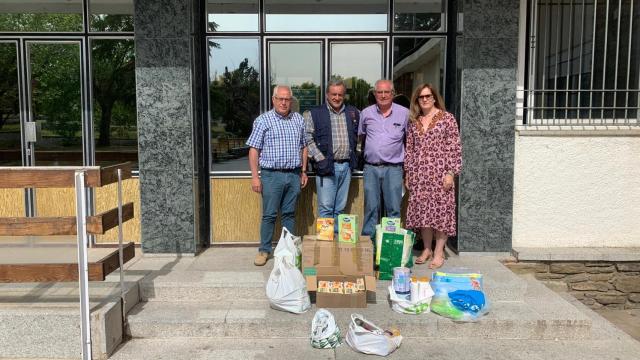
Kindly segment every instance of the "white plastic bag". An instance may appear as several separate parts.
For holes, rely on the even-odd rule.
[[[362,315],[356,314],[352,314],[349,329],[345,339],[348,345],[355,350],[362,353],[375,355],[386,356],[394,351],[400,346],[402,339],[402,335],[393,336],[387,333],[382,329],[365,319]]]
[[[279,257],[289,256],[293,256],[294,263],[296,267],[300,269],[301,264],[302,250],[302,242],[301,237],[293,235],[286,227],[283,227],[280,238],[276,247],[274,251],[274,258]]]
[[[337,348],[341,343],[341,333],[335,321],[335,319],[332,313],[325,309],[319,309],[313,317],[311,329],[311,336],[310,338],[312,347],[321,349],[328,348]]]
[[[266,285],[266,295],[269,300],[272,307],[276,309],[296,313],[304,313],[311,307],[310,300],[306,286],[306,282],[300,270],[296,266],[295,262],[296,255],[295,251],[296,247],[294,243],[293,237],[287,229],[283,227],[283,234],[274,252],[274,267]]]
[[[428,297],[418,300],[414,302],[410,301],[405,298],[398,296],[393,288],[393,286],[389,286],[388,288],[390,300],[392,304],[392,310],[399,313],[408,314],[418,314],[427,313],[431,310],[429,305],[434,292],[429,288],[429,292]]]

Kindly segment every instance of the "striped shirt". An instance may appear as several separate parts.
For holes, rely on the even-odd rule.
[[[304,121],[301,115],[296,112],[291,112],[284,118],[273,109],[258,116],[254,122],[252,132],[246,143],[246,145],[260,150],[259,167],[267,169],[293,169],[301,167],[301,149],[305,148],[304,133]]]
[[[349,159],[350,155],[348,132],[346,122],[345,105],[342,106],[340,110],[336,112],[328,103],[327,106],[330,116],[332,133],[333,155],[334,159],[339,160]],[[313,158],[316,161],[322,161],[325,157],[320,151],[316,145],[314,139],[315,128],[310,110],[305,112],[303,116],[305,123],[305,135],[306,145],[308,146],[309,156]]]

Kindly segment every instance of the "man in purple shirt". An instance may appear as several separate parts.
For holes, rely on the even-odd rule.
[[[394,91],[392,81],[383,79],[376,82],[374,95],[377,103],[364,109],[361,113],[358,134],[363,142],[365,163],[363,176],[364,180],[365,210],[362,234],[375,238],[375,225],[380,221],[381,196],[383,200],[386,216],[400,218],[403,186],[403,171],[405,132],[408,124],[409,109],[397,104],[393,103]]]

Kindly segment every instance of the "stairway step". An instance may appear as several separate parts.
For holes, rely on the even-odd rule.
[[[255,298],[264,296],[266,282],[264,273],[259,271],[243,272],[215,271],[173,271],[167,274],[156,276],[152,274],[144,278],[141,282],[141,296],[144,301],[210,301],[243,298]]]
[[[312,318],[317,308],[314,304],[308,313],[298,315],[271,309],[265,297],[255,300],[197,302],[163,302],[157,301],[138,304],[128,315],[129,333],[133,338],[169,338],[175,336],[187,337],[200,336],[253,338],[308,338]],[[556,305],[562,307],[562,311],[542,313],[524,302],[493,301],[491,312],[476,323],[457,323],[432,313],[420,315],[407,315],[394,313],[386,301],[380,301],[362,309],[330,309],[342,330],[346,331],[352,313],[359,313],[385,329],[396,325],[406,337],[453,338],[474,337],[499,339],[581,339],[590,336],[591,321],[570,305],[560,299]]]
[[[388,359],[440,359],[447,360],[472,358],[477,359],[507,360],[518,359],[547,359],[560,358],[567,360],[636,359],[640,346],[636,343],[619,341],[615,339],[565,340],[496,340],[473,337],[465,339],[463,343],[458,339],[403,339],[401,345]],[[196,338],[177,338],[167,339],[132,339],[119,348],[110,359],[121,360],[155,359],[160,360],[199,360],[222,359],[229,360],[260,359],[294,359],[317,360],[344,359],[370,359],[371,356],[357,353],[346,344],[342,345],[335,349],[315,349],[310,346],[308,339],[256,339],[200,337]]]

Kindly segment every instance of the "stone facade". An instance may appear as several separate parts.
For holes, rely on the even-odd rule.
[[[555,285],[563,283],[567,291],[583,303],[593,309],[598,309],[603,307],[615,309],[631,309],[640,308],[640,262],[515,262],[504,264],[516,273],[533,273],[538,280],[545,282],[551,282]]]

